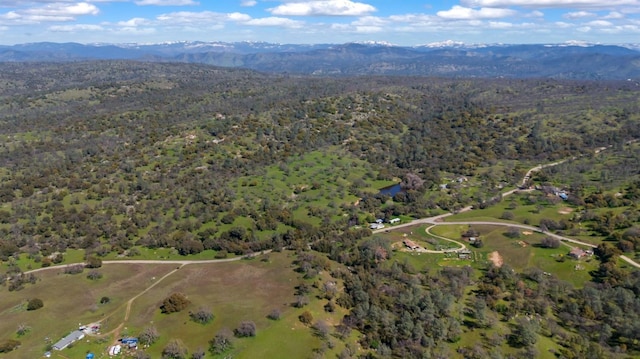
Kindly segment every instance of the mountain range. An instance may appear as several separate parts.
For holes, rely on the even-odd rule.
[[[469,45],[450,41],[409,47],[377,42],[337,44],[278,44],[262,42],[200,42],[196,41],[153,44],[90,44],[45,42],[11,45],[0,45],[0,62],[56,62],[116,59],[162,62],[201,63],[226,67],[238,67],[267,72],[326,76],[377,75],[407,75],[457,77],[483,77],[583,79],[612,80],[640,80],[640,44],[616,45],[605,45],[578,43],[554,44],[524,44],[516,45],[494,44],[479,44]]]

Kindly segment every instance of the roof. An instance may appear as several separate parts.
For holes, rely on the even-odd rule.
[[[406,246],[413,249],[413,248],[417,248],[419,247],[416,243],[411,240],[407,239],[406,239],[403,241]]]
[[[575,247],[571,249],[569,255],[573,256],[577,258],[584,256],[587,254],[584,250],[580,248]]]
[[[85,336],[84,332],[79,330],[75,330],[69,334],[53,345],[53,349],[57,350],[61,350],[64,349],[74,342],[81,339]]]

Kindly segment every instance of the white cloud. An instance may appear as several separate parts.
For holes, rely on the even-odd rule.
[[[70,17],[82,15],[96,15],[99,13],[99,9],[94,5],[84,2],[79,3],[68,4],[64,3],[55,3],[41,7],[28,9],[21,11],[22,14],[36,16],[51,16],[56,17],[60,16],[63,17],[69,16]]]
[[[87,15],[96,15],[100,12],[96,6],[85,2],[75,3],[64,3],[56,2],[47,5],[25,9],[19,9],[2,14],[0,14],[0,22],[4,25],[18,25],[35,24],[45,22],[67,22],[75,20],[78,16]]]
[[[514,6],[538,8],[611,8],[617,6],[640,6],[640,0],[564,0],[462,0],[461,4],[471,7],[507,7]]]
[[[243,24],[258,26],[276,26],[294,28],[300,28],[304,23],[300,21],[297,21],[286,18],[278,17],[267,17],[265,18],[261,18],[248,20]]]
[[[87,31],[103,31],[104,29],[101,25],[87,24],[75,24],[73,25],[58,25],[50,26],[48,29],[53,32],[66,32]]]
[[[512,28],[515,26],[511,23],[506,22],[490,21],[489,23],[489,27],[495,29],[505,29]]]
[[[384,29],[383,27],[375,26],[356,26],[356,32],[359,33],[378,33],[384,31]]]
[[[437,12],[437,16],[447,19],[463,20],[480,19],[489,19],[509,17],[514,15],[518,12],[509,9],[489,8],[481,8],[478,10],[455,5],[449,10]]]
[[[252,7],[256,5],[257,5],[257,1],[253,0],[243,0],[240,5],[243,7]]]
[[[587,23],[587,25],[594,27],[610,27],[614,25],[611,22],[603,20],[595,20]]]
[[[602,18],[607,19],[620,19],[624,18],[624,15],[622,13],[614,11],[612,11],[607,15]]]
[[[135,1],[135,4],[138,5],[144,6],[148,5],[163,6],[180,6],[193,5],[197,5],[200,3],[190,0],[138,0],[140,1]]]
[[[212,25],[222,23],[229,21],[247,21],[251,20],[251,16],[240,13],[230,13],[230,14],[207,11],[201,12],[177,12],[158,15],[156,19],[161,23],[174,25],[195,24],[210,24]]]
[[[570,23],[564,22],[556,22],[554,23],[557,27],[562,28],[568,28],[574,26]]]
[[[563,15],[564,18],[571,19],[577,19],[581,18],[594,17],[598,15],[596,14],[591,12],[583,11],[579,11],[575,12],[570,12]]]
[[[142,18],[133,18],[126,21],[121,21],[117,23],[118,26],[133,27],[149,25],[151,23],[148,19]]]
[[[227,19],[231,20],[232,21],[247,21],[251,20],[251,17],[249,15],[241,13],[235,12],[234,13],[230,13],[226,15]]]
[[[361,26],[371,26],[380,27],[389,23],[390,22],[382,18],[373,16],[363,16],[365,17],[361,17],[351,23],[354,25]]]
[[[348,0],[329,0],[325,1],[289,2],[267,10],[275,15],[294,16],[364,16],[378,10],[371,5],[359,2],[355,2]]]

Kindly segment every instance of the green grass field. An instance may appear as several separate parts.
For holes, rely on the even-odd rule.
[[[146,326],[155,326],[161,335],[158,342],[146,349],[153,359],[159,357],[165,345],[173,338],[180,339],[191,352],[199,348],[208,349],[208,342],[220,328],[235,329],[243,319],[253,321],[257,327],[257,337],[235,340],[234,349],[229,354],[238,358],[273,358],[290,357],[322,347],[322,340],[297,319],[303,310],[310,310],[316,320],[323,320],[333,325],[338,323],[345,313],[340,307],[333,313],[325,313],[322,307],[326,301],[310,296],[310,304],[304,308],[295,308],[290,305],[295,300],[294,287],[301,281],[293,270],[291,253],[270,253],[263,258],[223,263],[187,265],[177,270],[176,264],[105,264],[100,270],[105,277],[91,282],[84,273],[75,275],[62,274],[62,268],[54,268],[38,273],[39,281],[34,285],[27,285],[22,291],[8,292],[5,288],[0,298],[0,338],[20,339],[22,346],[17,350],[2,356],[6,358],[41,358],[47,344],[45,338],[54,343],[80,325],[102,320],[101,337],[87,337],[61,352],[54,352],[54,358],[80,358],[90,351],[97,354],[98,358],[105,357],[108,346],[121,336],[136,336]],[[174,292],[183,292],[192,302],[186,310],[166,315],[159,312],[161,300]],[[190,321],[189,310],[195,311],[202,307],[211,309],[216,318],[206,326]],[[26,311],[26,299],[41,297],[45,307],[33,312]],[[28,334],[18,338],[15,333],[20,323],[32,327]],[[280,309],[283,317],[277,321],[268,320],[266,315],[274,309]],[[335,346],[329,352],[335,355],[344,347],[344,343],[332,337]],[[125,320],[127,301],[134,297],[129,317]],[[102,296],[107,296],[112,300],[107,305],[98,304]],[[175,271],[163,280],[158,281],[171,271]],[[153,283],[158,283],[145,292]]]

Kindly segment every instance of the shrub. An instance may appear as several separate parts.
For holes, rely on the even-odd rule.
[[[146,327],[139,335],[139,340],[141,344],[146,345],[150,345],[154,343],[158,340],[159,336],[159,334],[155,326],[149,326],[151,327]]]
[[[102,296],[100,300],[100,304],[108,304],[110,302],[110,298],[106,296]]]
[[[232,339],[233,336],[230,330],[226,328],[222,328],[209,342],[209,346],[210,344],[209,350],[212,354],[216,355],[224,353],[233,348],[233,344]]]
[[[234,332],[235,336],[240,337],[252,337],[256,335],[256,326],[254,322],[252,321],[245,321],[241,322],[239,327],[234,330]]]
[[[197,323],[202,324],[206,324],[210,322],[214,319],[214,316],[211,310],[207,308],[200,308],[198,311],[189,313],[191,320]]]
[[[72,265],[67,265],[64,269],[64,274],[78,274],[83,272],[84,270],[84,265],[80,264],[74,264]]]
[[[308,311],[304,311],[299,317],[300,322],[301,322],[306,325],[308,325],[312,323],[313,321],[313,315]]]
[[[86,261],[86,265],[84,265],[88,268],[100,268],[102,265],[102,259],[99,258],[94,256],[89,256]]]
[[[96,270],[92,270],[87,274],[87,278],[91,280],[98,280],[102,278],[103,276],[103,274]]]
[[[268,319],[274,320],[278,320],[280,319],[282,314],[280,309],[276,308],[274,308],[267,316]]]
[[[513,220],[515,216],[514,215],[512,212],[508,211],[504,211],[501,216],[500,218],[502,219],[509,220]]]
[[[172,339],[163,350],[162,355],[162,359],[187,359],[187,350],[182,342],[176,339]]]
[[[561,243],[558,239],[548,236],[544,237],[541,241],[540,246],[544,248],[559,248]]]
[[[176,292],[171,294],[170,296],[164,299],[160,307],[162,312],[167,314],[171,313],[178,312],[186,308],[190,303],[185,294]]]
[[[28,311],[31,311],[39,309],[43,307],[43,302],[41,299],[37,298],[33,298],[28,301],[27,308]]]
[[[5,353],[13,351],[15,349],[21,345],[21,341],[11,339],[7,339],[1,342],[0,343],[0,353]]]

